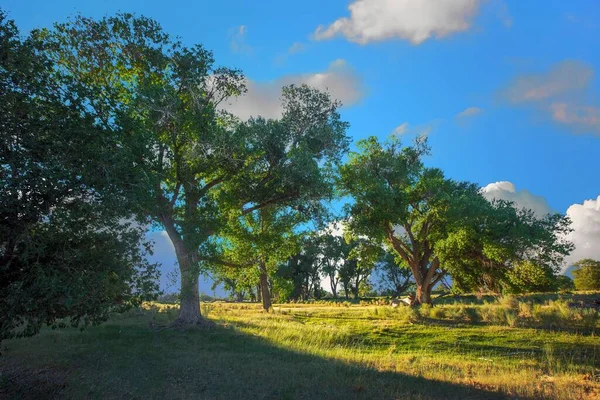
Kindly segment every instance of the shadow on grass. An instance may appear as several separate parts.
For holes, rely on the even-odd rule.
[[[490,399],[502,399],[508,396],[479,388],[438,381],[392,372],[381,372],[371,368],[300,353],[276,347],[259,337],[240,333],[234,329],[222,326],[209,330],[176,331],[172,330],[152,331],[147,326],[148,318],[139,316],[115,321],[83,332],[73,330],[59,331],[46,331],[37,337],[7,342],[5,354],[0,357],[0,398],[107,398],[182,399],[189,398],[212,399]],[[60,377],[56,385],[52,386],[52,376]],[[52,374],[36,374],[35,371],[52,371]]]
[[[473,334],[471,328],[479,326],[488,326],[484,324],[429,324],[420,322],[410,326],[398,327],[386,327],[382,329],[377,329],[374,335],[364,332],[357,332],[347,337],[343,337],[338,345],[349,345],[357,342],[369,348],[387,349],[393,345],[397,345],[409,352],[423,354],[423,350],[430,355],[467,357],[468,356],[477,358],[484,357],[516,358],[537,361],[542,368],[549,363],[555,368],[566,370],[570,368],[581,369],[585,367],[597,367],[600,361],[600,345],[581,343],[575,344],[556,340],[545,345],[532,343],[529,337],[504,337],[496,332]],[[235,326],[252,329],[260,329],[261,326],[250,321],[236,321]],[[454,328],[450,331],[428,330],[421,330],[417,333],[412,330],[416,327],[426,328],[430,327]],[[451,332],[456,328],[456,333]]]

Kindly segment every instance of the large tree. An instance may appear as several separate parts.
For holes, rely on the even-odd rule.
[[[559,214],[552,214],[539,218],[529,210],[519,210],[510,202],[498,201],[490,202],[485,199],[476,185],[446,178],[440,169],[424,167],[422,157],[430,152],[425,139],[419,137],[412,147],[402,147],[398,139],[393,138],[386,144],[379,143],[376,138],[372,137],[358,143],[359,152],[351,154],[347,163],[342,167],[340,183],[345,193],[353,197],[354,203],[347,206],[349,230],[356,235],[365,235],[374,240],[384,242],[410,267],[416,286],[415,303],[431,303],[431,290],[448,273],[455,281],[468,285],[487,285],[494,287],[507,280],[507,273],[516,265],[525,260],[545,265],[555,270],[559,268],[565,255],[571,251],[573,245],[564,240],[564,234],[569,231],[569,220]]]
[[[155,266],[147,263],[145,256],[144,231],[132,219],[131,204],[115,182],[120,178],[108,179],[122,165],[109,148],[113,138],[94,122],[94,118],[87,113],[87,105],[67,93],[50,78],[55,65],[46,55],[44,44],[31,37],[22,40],[14,24],[0,10],[0,187],[0,316],[0,340],[15,335],[35,335],[44,324],[56,326],[66,324],[77,326],[105,321],[111,311],[124,310],[157,293]]]
[[[223,102],[245,91],[243,74],[234,69],[215,67],[212,54],[201,46],[186,47],[168,35],[151,19],[124,14],[98,20],[79,17],[38,34],[52,50],[50,55],[59,67],[55,71],[55,79],[85,102],[97,125],[113,132],[112,150],[129,164],[122,172],[128,182],[124,187],[137,202],[139,215],[146,216],[165,229],[174,246],[181,275],[180,309],[178,323],[203,323],[199,306],[198,277],[201,270],[215,264],[234,265],[221,257],[219,234],[232,213],[244,216],[270,205],[290,204],[320,196],[327,184],[327,174],[322,167],[338,158],[347,146],[346,126],[336,111],[339,105],[326,95],[304,86],[284,88],[282,95],[283,116],[276,124],[270,121],[258,120],[250,124],[241,124],[232,116],[220,111]]]

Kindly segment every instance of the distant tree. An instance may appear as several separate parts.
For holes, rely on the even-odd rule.
[[[54,63],[45,56],[47,48],[33,37],[21,39],[15,24],[0,10],[0,209],[0,339],[37,334],[44,324],[54,326],[95,324],[106,320],[110,312],[123,311],[158,294],[156,267],[147,262],[148,243],[144,243],[144,228],[132,220],[131,204],[116,185],[122,163],[114,157],[111,140],[87,112],[87,104],[67,93],[50,78]]]
[[[263,309],[268,312],[271,307],[271,288],[269,277],[275,275],[279,266],[297,252],[300,246],[301,236],[294,231],[298,224],[303,221],[303,215],[291,209],[280,209],[272,205],[242,216],[232,218],[223,232],[224,247],[223,254],[234,266],[228,265],[219,267],[231,273],[239,275],[243,273],[246,268],[257,272],[253,275],[258,276],[258,283],[260,290]]]
[[[282,264],[279,271],[279,276],[289,281],[291,286],[288,300],[306,300],[311,297],[316,298],[320,298],[323,293],[320,287],[320,273],[323,262],[321,251],[322,238],[316,235],[311,234],[307,234],[302,236],[299,248],[296,253],[289,257],[286,263]]]
[[[344,239],[341,237],[328,234],[321,236],[320,242],[321,274],[329,279],[331,292],[334,298],[338,298],[338,287],[340,280],[339,269],[344,261],[343,258]]]
[[[220,233],[234,213],[242,217],[271,205],[299,205],[327,195],[331,190],[331,175],[326,168],[341,157],[347,147],[346,127],[336,109],[340,106],[327,95],[304,86],[291,86],[283,89],[283,115],[280,122],[257,120],[242,124],[232,116],[220,111],[222,103],[245,92],[244,78],[238,70],[214,66],[213,54],[199,45],[188,47],[163,32],[158,23],[148,18],[121,14],[97,20],[81,17],[39,32],[38,36],[52,50],[48,53],[60,68],[55,69],[53,78],[85,103],[99,125],[117,137],[109,147],[129,164],[120,174],[129,180],[123,187],[129,191],[128,196],[136,201],[139,215],[150,218],[166,231],[175,248],[181,276],[180,308],[177,323],[203,324],[199,303],[198,274],[216,265],[235,266],[222,256]]]
[[[511,202],[500,201],[490,202],[485,199],[476,185],[445,178],[442,170],[424,167],[421,158],[430,152],[426,141],[420,137],[412,147],[403,147],[396,138],[383,146],[373,137],[358,143],[359,153],[351,153],[348,162],[342,167],[340,183],[344,194],[353,196],[354,202],[347,206],[349,230],[356,236],[364,235],[374,241],[387,244],[410,267],[416,286],[415,304],[431,303],[431,291],[448,273],[461,287],[481,287],[485,285],[501,287],[512,267],[525,260],[557,270],[573,245],[564,240],[564,234],[570,230],[568,219],[558,214],[538,218],[529,210],[517,210]]]
[[[555,270],[546,265],[540,265],[530,261],[525,261],[516,264],[508,273],[507,285],[510,291],[515,293],[538,292],[549,292],[558,290],[558,276]]]
[[[387,251],[384,251],[382,257],[377,261],[376,268],[381,274],[381,281],[378,288],[384,293],[389,293],[394,296],[399,296],[401,295],[413,287],[411,270],[403,259],[399,259],[393,254]]]
[[[377,260],[381,253],[381,248],[374,244],[363,238],[355,238],[348,236],[342,243],[342,251],[343,261],[338,270],[339,278],[343,288],[345,297],[348,298],[350,293],[355,298],[359,298],[361,286],[368,282],[368,280],[375,266]]]
[[[558,275],[557,278],[557,290],[562,291],[570,291],[575,290],[575,284],[573,280],[569,277],[565,275]]]
[[[573,264],[577,268],[572,271],[574,278],[574,283],[577,290],[600,290],[600,261],[589,259],[583,259]]]

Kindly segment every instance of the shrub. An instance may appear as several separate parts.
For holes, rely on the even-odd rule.
[[[430,317],[434,319],[445,319],[447,316],[447,314],[445,309],[441,307],[433,307],[430,311]]]

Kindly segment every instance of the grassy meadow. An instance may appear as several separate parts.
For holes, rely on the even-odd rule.
[[[259,304],[214,302],[201,304],[203,313],[216,323],[215,328],[178,330],[164,327],[177,316],[176,305],[153,303],[121,315],[115,315],[106,324],[81,331],[76,329],[46,330],[36,337],[3,342],[0,360],[0,398],[180,399],[314,399],[319,398],[372,399],[600,399],[600,322],[597,312],[587,308],[573,308],[570,304],[599,294],[575,296],[530,296],[500,299],[468,297],[442,299],[436,307],[391,307],[382,300],[351,302],[315,302],[311,304],[276,304],[270,314],[262,312]]]

